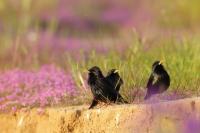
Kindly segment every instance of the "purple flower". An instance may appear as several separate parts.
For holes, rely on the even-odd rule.
[[[61,101],[61,99],[68,95],[69,96],[74,96],[76,91],[76,86],[70,73],[67,73],[60,69],[52,65],[47,65],[42,67],[37,71],[26,71],[17,69],[8,71],[0,75],[0,85],[1,87],[0,92],[1,96],[0,99],[0,103],[1,107],[0,110],[3,110],[10,106],[16,107],[13,105],[17,105],[18,107],[23,106],[33,106],[37,105],[43,107],[49,105],[55,104],[59,104]]]

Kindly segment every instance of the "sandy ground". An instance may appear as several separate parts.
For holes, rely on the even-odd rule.
[[[79,133],[184,133],[187,127],[187,123],[192,120],[200,120],[200,98],[193,98],[191,99],[185,99],[181,100],[164,102],[153,104],[139,104],[119,105],[115,105],[88,110],[88,106],[79,106],[60,108],[49,108],[44,111],[40,111],[37,109],[33,109],[29,111],[25,112],[21,112],[5,114],[0,114],[0,132],[3,133],[66,133],[70,132]]]

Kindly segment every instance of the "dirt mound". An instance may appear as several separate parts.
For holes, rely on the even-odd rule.
[[[200,98],[194,98],[190,99],[186,99],[174,101],[165,102],[154,104],[121,105],[117,105],[99,108],[100,109],[87,110],[88,106],[83,106],[60,108],[48,108],[43,112],[39,114],[38,109],[33,109],[29,111],[25,112],[20,112],[12,114],[0,114],[0,131],[4,133],[64,133],[72,132],[79,133],[122,133],[120,132],[127,133],[176,133],[185,132],[189,131],[192,123],[192,131],[199,130],[200,126],[198,126],[200,123]]]

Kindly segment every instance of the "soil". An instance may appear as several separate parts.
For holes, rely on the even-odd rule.
[[[36,109],[32,109],[29,111],[22,111],[14,113],[0,113],[0,132],[3,133],[72,133],[70,132],[77,133],[181,133],[186,130],[188,121],[192,120],[200,120],[200,98],[191,98],[189,99],[185,99],[173,101],[167,101],[153,104],[149,103],[143,104],[112,105],[100,107],[96,108],[97,109],[88,110],[88,105],[68,107],[58,108],[47,108],[44,110]]]

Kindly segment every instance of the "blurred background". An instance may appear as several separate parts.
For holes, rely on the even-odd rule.
[[[45,63],[49,61],[49,55],[48,57],[48,61],[45,58],[45,52],[51,52],[51,54],[62,54],[66,52],[78,58],[77,51],[82,51],[81,56],[89,53],[94,50],[100,52],[105,53],[109,51],[109,49],[115,49],[118,51],[122,51],[126,49],[128,44],[130,44],[128,40],[132,38],[137,34],[140,40],[144,42],[149,41],[146,45],[150,46],[155,39],[165,38],[173,36],[181,38],[182,35],[195,36],[199,34],[200,12],[200,2],[197,0],[193,0],[189,2],[186,0],[176,0],[172,2],[166,0],[161,2],[158,0],[151,0],[147,1],[141,0],[126,1],[114,0],[109,1],[103,0],[78,0],[74,1],[68,0],[50,0],[46,1],[32,0],[0,0],[0,31],[1,67],[3,68],[13,65],[14,67],[19,66],[26,66],[32,63],[37,62],[36,64],[44,62]],[[18,57],[23,59],[23,63],[18,60]],[[39,53],[38,57],[35,53]],[[37,61],[33,58],[38,58]],[[38,49],[41,52],[37,52]],[[40,56],[41,53],[44,56]]]
[[[200,85],[200,76],[199,72],[200,68],[200,35],[200,0],[176,0],[172,1],[164,0],[128,0],[124,1],[120,0],[30,0],[0,0],[0,99],[0,104],[3,109],[8,106],[15,107],[55,105],[65,102],[80,104],[89,101],[91,97],[86,97],[82,94],[90,95],[90,91],[86,83],[87,75],[84,70],[94,65],[100,66],[105,73],[112,68],[117,68],[121,70],[121,75],[125,81],[122,92],[132,102],[136,96],[141,99],[145,90],[145,85],[151,70],[152,61],[159,59],[164,59],[166,67],[169,71],[172,77],[171,96],[179,92],[184,96],[190,96],[199,95]]]

